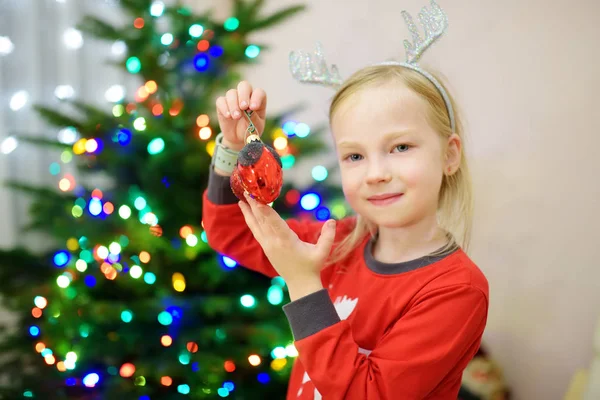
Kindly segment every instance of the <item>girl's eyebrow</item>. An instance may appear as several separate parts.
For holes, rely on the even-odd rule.
[[[412,133],[412,130],[405,130],[401,131],[397,131],[389,132],[383,135],[383,139],[384,141],[388,141],[402,137]],[[352,141],[346,140],[340,140],[342,141],[338,142],[338,147],[353,147],[360,146],[360,143]]]

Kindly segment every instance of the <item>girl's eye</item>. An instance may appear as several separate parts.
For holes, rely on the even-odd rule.
[[[406,144],[402,144],[398,145],[394,148],[396,149],[400,152],[405,152],[409,150],[410,148],[410,146]]]
[[[356,154],[351,154],[346,157],[346,159],[353,162],[358,161],[362,159],[362,156],[358,154],[354,153]]]

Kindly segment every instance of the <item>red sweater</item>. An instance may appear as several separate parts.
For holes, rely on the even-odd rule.
[[[292,371],[286,400],[369,400],[456,399],[461,384],[462,372],[478,350],[486,322],[488,309],[488,284],[484,275],[460,248],[443,255],[394,264],[385,264],[374,259],[371,252],[372,240],[367,236],[343,264],[344,272],[336,264],[325,269],[320,273],[324,289],[283,306],[294,336],[299,355]],[[272,278],[277,274],[245,223],[242,213],[228,187],[228,179],[211,174],[211,182],[203,197],[203,223],[210,246],[218,252],[232,258],[246,267]],[[302,241],[316,243],[323,222],[290,220],[286,222]],[[353,220],[347,217],[337,223],[336,241],[351,229]]]

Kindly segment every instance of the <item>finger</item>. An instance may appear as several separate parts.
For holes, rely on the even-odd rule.
[[[245,81],[241,81],[238,85],[238,96],[239,106],[241,110],[245,110],[249,108],[250,101],[250,97],[252,92],[252,87],[249,82]]]
[[[239,119],[241,116],[241,112],[239,108],[238,95],[237,90],[233,89],[230,89],[226,94],[226,98],[228,107],[233,119]]]
[[[336,230],[336,224],[335,220],[328,220],[323,226],[321,230],[321,234],[315,246],[316,246],[319,256],[324,260],[329,254],[334,242]]]
[[[217,111],[219,115],[225,118],[230,118],[231,114],[228,107],[226,98],[223,95],[216,100],[216,105]]]
[[[276,211],[269,206],[260,203],[250,197],[246,193],[246,197],[250,206],[253,209],[253,213],[256,217],[261,227],[263,234],[274,238],[285,239],[289,238],[293,232],[291,230],[285,221]]]
[[[266,93],[263,89],[257,88],[252,91],[252,94],[250,100],[250,109],[256,112],[260,118],[265,118],[266,113],[267,101],[267,97]]]
[[[241,201],[237,203],[242,211],[242,212],[247,225],[259,243],[261,243],[263,237],[260,226],[255,217],[249,205]]]

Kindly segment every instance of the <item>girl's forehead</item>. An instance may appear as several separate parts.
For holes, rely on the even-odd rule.
[[[359,90],[343,101],[333,115],[331,123],[333,132],[335,136],[343,132],[379,129],[385,130],[396,129],[409,126],[415,128],[427,123],[425,111],[426,106],[423,100],[416,94],[404,86],[392,85]]]

